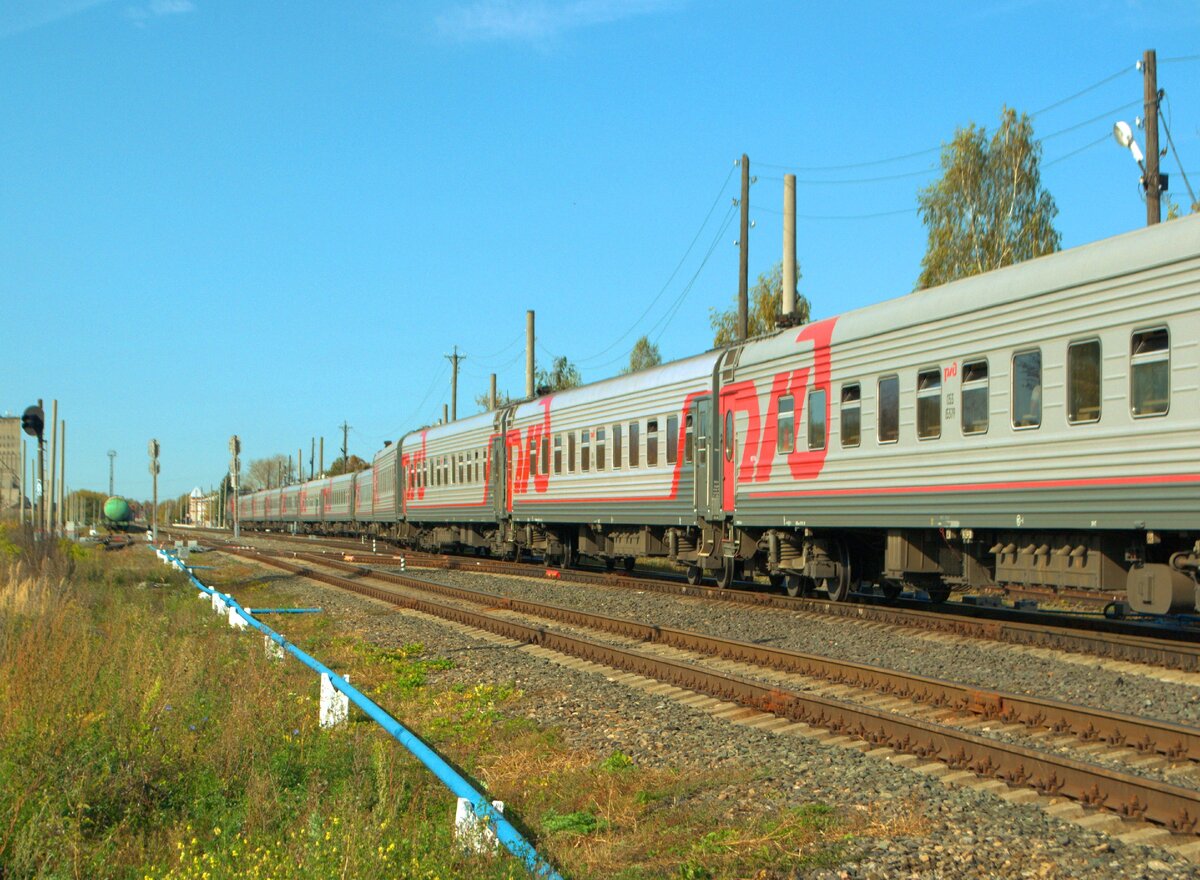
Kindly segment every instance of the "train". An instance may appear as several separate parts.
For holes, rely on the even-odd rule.
[[[262,529],[376,536],[416,550],[541,557],[550,565],[570,565],[583,556],[628,569],[638,557],[660,557],[680,566],[693,584],[709,577],[725,587],[754,572],[793,595],[822,591],[841,601],[866,582],[890,596],[918,588],[940,603],[954,590],[1002,587],[1124,595],[1132,610],[1159,615],[1197,612],[1200,595],[1200,217],[1189,216],[899,297],[645,370],[520,401],[472,416],[410,432],[383,446],[367,470],[242,495],[236,499],[241,523]]]

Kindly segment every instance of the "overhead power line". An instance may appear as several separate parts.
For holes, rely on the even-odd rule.
[[[641,314],[624,332],[605,348],[586,357],[578,359],[575,363],[579,365],[590,363],[605,355],[622,342],[643,321],[666,292],[695,246],[725,192],[736,166],[731,166],[712,203],[687,248],[665,283]]]
[[[941,145],[894,156],[860,162],[832,165],[802,166],[756,162],[758,167],[780,170],[802,172],[819,172],[858,169],[908,160],[938,153],[942,149]],[[1117,79],[1137,67],[1126,66],[1112,73],[1076,92],[1037,110],[1028,115],[1034,118],[1073,101]],[[1182,56],[1162,61],[1183,61],[1200,60],[1200,56]]]

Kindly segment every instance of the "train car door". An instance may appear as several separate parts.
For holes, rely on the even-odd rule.
[[[694,399],[692,408],[695,434],[695,443],[693,477],[694,507],[697,518],[708,518],[711,513],[714,480],[712,470],[713,451],[712,446],[712,398],[708,395]]]
[[[506,468],[504,464],[506,457],[505,439],[504,434],[491,437],[490,443],[488,467],[489,489],[492,499],[492,508],[497,524],[505,519],[506,509]]]

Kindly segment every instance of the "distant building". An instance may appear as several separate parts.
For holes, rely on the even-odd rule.
[[[188,521],[195,525],[211,525],[212,516],[215,511],[215,494],[205,495],[199,487],[195,487],[189,495],[188,516]]]
[[[22,433],[20,417],[2,416],[0,420],[0,509],[15,508],[20,500],[21,470],[23,463],[21,459],[21,449]]]

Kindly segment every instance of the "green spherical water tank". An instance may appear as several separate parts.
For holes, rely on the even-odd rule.
[[[103,508],[103,513],[105,518],[115,523],[122,523],[130,521],[132,517],[132,513],[128,503],[124,498],[114,496],[107,499]]]

